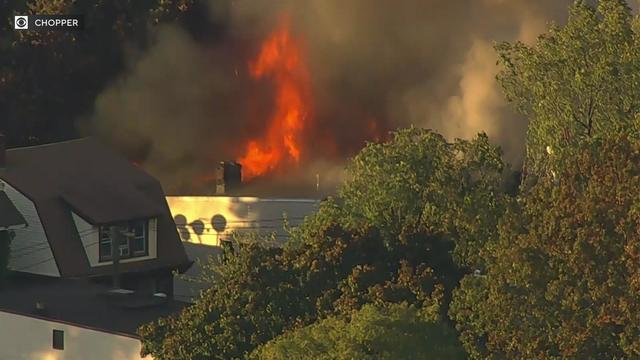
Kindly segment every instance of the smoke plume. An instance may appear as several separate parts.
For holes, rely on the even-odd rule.
[[[110,142],[159,178],[169,193],[207,192],[217,161],[241,157],[247,140],[264,132],[273,101],[271,84],[250,79],[247,63],[257,52],[261,42],[285,13],[291,19],[292,33],[303,48],[311,77],[314,118],[306,140],[309,144],[300,167],[284,167],[249,187],[250,191],[262,192],[277,182],[290,191],[295,188],[328,189],[341,178],[339,168],[368,141],[381,138],[390,130],[411,125],[435,129],[450,138],[469,138],[483,130],[503,148],[508,160],[516,165],[521,157],[526,123],[512,112],[505,102],[495,80],[497,70],[493,42],[505,40],[532,43],[550,22],[564,22],[570,0],[529,1],[525,0],[406,0],[373,2],[369,0],[236,0],[211,2],[206,15],[211,24],[216,24],[216,36],[198,36],[201,30],[175,24],[158,28],[153,46],[144,52],[131,56],[129,69],[97,98],[91,131]]]

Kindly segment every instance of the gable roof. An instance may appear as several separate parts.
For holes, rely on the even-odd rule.
[[[39,146],[11,149],[6,152],[6,168],[0,170],[0,178],[19,191],[33,202],[37,210],[62,277],[80,277],[88,275],[108,275],[108,267],[91,268],[71,214],[76,213],[95,226],[129,220],[157,217],[157,258],[143,261],[121,263],[121,271],[143,271],[164,268],[175,268],[184,269],[189,263],[171,216],[161,186],[158,181],[111,150],[90,137],[76,140]]]
[[[4,230],[12,228],[24,226],[26,225],[26,221],[20,212],[16,209],[14,205],[8,197],[4,191],[0,191],[0,230]]]

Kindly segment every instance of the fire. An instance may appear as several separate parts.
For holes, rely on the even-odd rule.
[[[310,79],[300,46],[290,33],[288,20],[284,19],[277,28],[263,41],[258,57],[249,63],[249,74],[256,80],[266,78],[272,81],[275,87],[274,110],[268,121],[267,130],[262,137],[251,139],[247,142],[245,154],[237,160],[243,165],[243,179],[249,179],[263,175],[274,170],[285,162],[298,164],[305,150],[303,141],[304,131],[310,126],[312,102],[310,87]]]

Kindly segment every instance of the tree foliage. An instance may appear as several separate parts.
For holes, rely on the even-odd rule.
[[[323,224],[316,236],[306,238],[305,246],[282,249],[265,246],[256,242],[241,243],[236,254],[227,258],[226,262],[215,266],[215,274],[206,277],[212,279],[211,288],[201,294],[197,302],[178,316],[161,320],[139,329],[144,345],[143,352],[151,354],[158,359],[220,359],[243,358],[258,346],[291,329],[312,323],[320,318],[349,313],[368,303],[399,302],[410,302],[436,316],[440,315],[444,286],[435,278],[433,270],[423,261],[401,258],[400,254],[389,254],[384,248],[382,239],[375,229],[356,231],[343,229],[334,222]]]
[[[365,305],[362,309],[355,312],[348,318],[330,317],[312,325],[286,333],[254,351],[250,358],[267,360],[284,359],[316,360],[331,359],[339,360],[358,359],[399,359],[449,359],[453,360],[466,358],[455,332],[429,315],[405,304],[393,304],[391,305]]]
[[[350,177],[336,198],[322,203],[318,212],[291,232],[292,241],[283,249],[268,248],[254,243],[240,247],[240,253],[218,268],[211,289],[202,295],[195,304],[178,317],[162,320],[141,330],[145,351],[160,359],[239,358],[247,355],[257,347],[285,332],[328,318],[334,319],[346,316],[368,304],[380,305],[406,303],[444,322],[450,294],[464,271],[455,263],[453,254],[456,250],[462,265],[475,265],[485,239],[492,237],[506,200],[501,189],[503,168],[499,152],[483,134],[474,140],[449,143],[441,136],[430,131],[413,128],[396,132],[387,144],[370,144],[354,159],[349,171]]]
[[[583,142],[595,137],[623,133],[632,134],[637,138],[638,130],[637,114],[640,108],[640,22],[632,16],[629,6],[622,0],[600,0],[596,9],[584,1],[578,0],[571,6],[568,22],[564,27],[552,26],[548,32],[540,36],[536,44],[530,47],[522,43],[502,43],[496,46],[502,68],[498,78],[507,98],[524,114],[529,122],[527,145],[527,166],[530,173],[546,172],[548,160],[560,160],[572,157],[572,151]]]
[[[267,248],[256,243],[247,243],[239,249],[236,255],[230,256],[224,264],[218,267],[215,276],[216,280],[201,296],[196,304],[184,310],[179,317],[162,319],[153,324],[144,326],[139,330],[143,340],[143,353],[150,353],[157,359],[225,359],[240,358],[259,344],[263,343],[282,333],[285,329],[295,322],[299,312],[300,291],[296,273],[287,268],[281,259],[281,249]]]
[[[637,296],[640,283],[640,146],[637,141],[623,136],[582,145],[573,162],[567,162],[556,179],[544,176],[507,214],[500,227],[500,241],[492,247],[486,275],[465,277],[456,293],[450,312],[457,323],[467,350],[477,358],[568,358],[591,359],[636,358],[640,356],[640,301]]]
[[[493,233],[504,208],[505,197],[503,183],[505,169],[500,150],[491,144],[486,134],[481,134],[471,141],[457,139],[452,143],[447,142],[442,136],[429,130],[411,128],[398,131],[390,142],[369,145],[356,156],[348,168],[350,178],[340,190],[340,197],[344,202],[344,219],[350,224],[384,224],[381,229],[386,239],[386,246],[391,248],[397,245],[394,241],[402,242],[405,236],[421,232],[441,237],[455,244],[455,258],[461,266],[480,267],[477,255],[483,247],[484,241],[495,237]]]

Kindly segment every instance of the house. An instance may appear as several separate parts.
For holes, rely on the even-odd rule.
[[[9,267],[15,273],[8,285],[0,291],[0,358],[103,359],[139,359],[140,344],[134,330],[140,325],[180,310],[186,304],[173,300],[173,272],[185,272],[191,265],[177,232],[160,184],[152,177],[91,138],[87,138],[45,145],[6,150],[0,135],[0,231],[10,231],[12,240]]]
[[[206,262],[211,255],[215,256],[221,253],[221,247],[225,241],[231,240],[233,233],[254,232],[272,236],[277,243],[283,243],[289,238],[285,226],[293,227],[302,223],[305,217],[317,211],[320,201],[315,199],[281,198],[267,198],[243,196],[166,196],[167,201],[185,248],[190,258],[196,260],[196,264],[186,273],[186,277],[197,278],[201,273],[197,262]],[[192,281],[186,281],[180,278],[174,278],[174,284],[176,296],[185,301],[190,301],[207,285]]]

